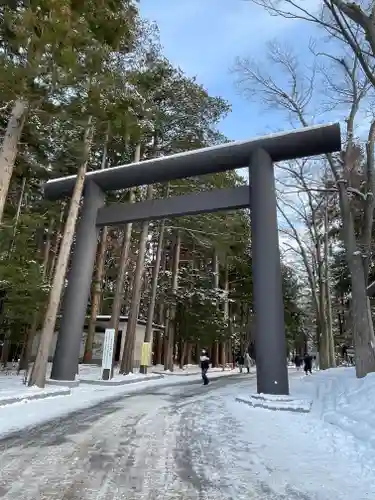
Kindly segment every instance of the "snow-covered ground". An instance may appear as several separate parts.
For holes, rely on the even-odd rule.
[[[58,390],[54,387],[47,384],[45,389],[29,388],[23,384],[23,371],[17,376],[16,366],[5,371],[0,371],[0,400],[8,396],[27,397],[27,394],[33,394],[38,393],[43,394],[52,393]],[[174,376],[185,375],[195,376],[195,378],[200,378],[200,368],[196,365],[185,365],[182,369],[177,366],[174,367],[174,371],[164,371],[163,365],[158,365],[149,369],[147,375],[147,379],[155,377],[156,379],[163,375],[172,376],[172,384]],[[80,364],[78,379],[86,381],[101,381],[101,367],[97,365],[92,365]],[[113,382],[140,382],[144,381],[146,377],[137,370],[130,374],[125,375],[120,375],[116,367],[114,376],[110,381],[106,381],[109,386]],[[227,375],[238,372],[238,369],[233,370],[227,369],[223,372],[222,368],[210,368],[209,373],[214,373],[215,377]],[[50,362],[47,371],[47,378],[49,378],[52,366]]]
[[[314,402],[312,412],[315,416],[326,422],[338,427],[344,431],[348,432],[358,439],[369,443],[369,439],[375,449],[375,435],[371,435],[375,432],[375,372],[364,378],[358,380],[355,375],[355,369],[351,367],[343,367],[315,373],[312,377],[304,376],[292,380],[291,387],[292,391],[296,396],[305,394],[312,398]]]
[[[234,400],[238,394],[253,393],[256,387],[254,375],[248,376],[221,377],[205,388],[194,382],[194,377],[172,377],[133,385],[127,388],[114,388],[122,397],[49,423],[39,428],[22,432],[0,443],[3,447],[0,456],[0,496],[6,500],[65,499],[76,500],[120,500],[126,498],[133,500],[330,500],[369,500],[375,498],[375,457],[373,439],[375,375],[357,382],[352,369],[338,369],[325,372],[316,372],[307,377],[291,372],[291,393],[301,399],[313,399],[312,412],[304,414],[271,411],[250,407]],[[149,390],[139,391],[140,384],[148,385]],[[179,386],[170,381],[179,379]]]
[[[291,377],[291,395],[306,400],[311,398],[313,402],[311,412],[307,414],[301,414],[252,408],[242,403],[235,402],[234,398],[239,391],[229,391],[226,395],[224,404],[217,399],[213,410],[213,419],[210,435],[224,434],[228,436],[220,450],[220,455],[225,461],[224,469],[228,470],[228,478],[236,470],[238,485],[237,498],[241,498],[241,483],[246,484],[248,474],[256,474],[258,493],[270,491],[270,498],[336,500],[362,500],[375,498],[375,373],[360,380],[356,379],[354,368],[340,368],[316,373],[311,376],[296,374]],[[219,413],[232,415],[225,418],[215,418]]]
[[[206,387],[192,382],[194,377],[187,379],[179,377],[180,385],[155,387],[141,393],[126,396],[116,401],[108,402],[31,430],[18,433],[1,442],[0,467],[0,497],[6,500],[59,500],[63,499],[70,500],[208,500],[204,478],[195,474],[196,458],[191,451],[196,444],[197,435],[195,431],[196,419],[202,417],[199,413],[199,401],[210,400],[217,390],[228,384],[235,384],[235,377],[221,377]],[[223,500],[224,495],[215,495],[215,500]]]
[[[124,375],[119,374],[119,370],[116,366],[112,379],[105,381],[102,380],[102,370],[100,366],[96,365],[92,365],[80,364],[79,367],[79,373],[77,378],[82,381],[88,381],[95,382],[99,381],[103,383],[104,382],[107,384],[123,382],[126,384],[130,381],[134,382],[139,381],[146,378],[144,374],[139,373],[139,370],[134,370],[134,372]],[[148,370],[147,379],[155,377],[156,378],[160,378],[160,374],[154,373],[150,370]]]
[[[45,389],[29,388],[22,383],[23,377],[21,373],[18,377],[15,371],[7,373],[0,373],[0,437],[27,427],[37,425],[68,414],[72,412],[93,406],[103,401],[114,399],[123,395],[133,394],[148,388],[168,386],[176,384],[186,383],[186,378],[176,375],[160,378],[150,379],[150,373],[146,376],[136,373],[124,376],[116,374],[114,380],[130,379],[136,383],[118,386],[109,384],[101,385],[81,384],[80,386],[71,388],[68,394],[57,396],[58,392],[66,388],[46,385]],[[83,365],[80,368],[80,377],[87,379],[95,380],[100,378],[100,367]],[[239,372],[235,371],[215,372],[209,373],[210,378],[220,378]],[[201,376],[198,370],[188,378],[188,382],[196,382],[201,380]],[[13,404],[1,407],[1,401],[7,399],[12,400]],[[34,401],[35,394],[44,395],[44,399]],[[14,403],[14,399],[18,398],[19,402]],[[22,409],[27,405],[27,412]]]

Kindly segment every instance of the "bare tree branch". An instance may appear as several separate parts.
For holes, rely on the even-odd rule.
[[[301,20],[315,24],[325,30],[330,37],[336,38],[344,42],[350,47],[371,84],[375,87],[374,61],[375,51],[375,26],[373,22],[374,14],[374,8],[372,3],[369,12],[365,12],[360,6],[354,3],[341,0],[323,0],[323,6],[313,12],[305,8],[303,0],[250,0],[255,4],[265,8],[270,15],[283,17],[289,19]],[[368,46],[369,50],[365,47]]]

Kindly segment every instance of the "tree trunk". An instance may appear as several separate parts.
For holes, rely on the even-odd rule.
[[[54,227],[55,221],[54,219],[50,219],[49,225],[48,225],[46,242],[45,242],[43,254],[43,262],[42,264],[43,270],[42,274],[43,280],[46,280],[48,275],[48,266],[51,248],[52,240],[52,232]]]
[[[226,347],[225,342],[221,342],[219,346],[219,364],[221,364],[224,372],[224,370],[226,365]]]
[[[91,363],[92,360],[93,346],[95,335],[96,323],[96,319],[99,312],[102,289],[102,285],[105,268],[105,260],[107,245],[108,229],[105,225],[102,229],[98,248],[95,274],[92,286],[92,294],[90,318],[89,320],[87,337],[86,338],[83,359],[83,363]],[[105,169],[107,161],[107,155],[110,129],[108,125],[103,151],[101,166],[101,170]]]
[[[229,317],[229,275],[228,262],[227,257],[225,261],[224,284],[224,290],[225,294],[224,297],[223,309],[224,321],[226,325],[226,338],[222,345],[222,357],[223,371],[228,359],[227,355],[229,339],[227,338],[229,334],[229,327],[228,323]]]
[[[127,325],[124,347],[124,351],[121,358],[120,373],[125,374],[132,373],[133,367],[136,329],[140,304],[140,300],[142,284],[142,278],[144,271],[145,254],[149,228],[149,221],[143,222],[136,265],[131,305]],[[153,186],[148,184],[147,191],[147,200],[151,200],[153,195]]]
[[[52,252],[52,258],[50,263],[47,269],[48,279],[49,283],[52,280],[55,272],[56,263],[57,259],[64,226],[64,218],[66,205],[64,201],[61,206],[59,222],[58,228],[57,226],[56,231],[56,235]]]
[[[19,375],[21,370],[25,370],[27,374],[29,368],[29,364],[32,352],[33,343],[35,335],[37,329],[38,321],[39,314],[35,313],[32,325],[26,330],[23,342],[23,347],[21,353],[17,371]],[[26,378],[27,380],[27,375]]]
[[[317,319],[317,325],[319,325],[319,359],[320,369],[324,370],[329,368],[328,334],[327,327],[326,304],[326,289],[324,279],[324,259],[322,258],[321,239],[317,231],[316,230],[315,249],[316,266],[318,293],[318,304],[316,309]]]
[[[232,339],[230,337],[228,344],[228,357],[229,361],[233,366],[234,364],[234,360],[233,343]]]
[[[97,255],[97,261],[94,280],[92,287],[92,296],[90,317],[88,327],[88,332],[86,337],[83,362],[88,364],[92,362],[93,346],[95,337],[96,325],[96,319],[99,312],[102,292],[102,285],[105,268],[105,260],[107,245],[108,229],[105,225],[102,230]]]
[[[188,361],[188,352],[189,346],[188,342],[181,340],[182,346],[180,358],[180,367],[181,369],[186,365],[184,364],[189,364]]]
[[[186,353],[187,358],[186,363],[189,365],[193,364],[192,363],[192,344],[189,342],[187,345],[187,355]]]
[[[167,321],[168,325],[166,325],[166,345],[164,363],[164,369],[167,370],[173,371],[174,368],[173,359],[174,333],[176,312],[176,304],[174,303],[167,308]],[[175,297],[177,293],[178,284],[179,262],[180,258],[181,240],[181,235],[178,230],[176,234],[176,239],[174,247],[174,252],[172,262],[172,277],[171,294]]]
[[[328,233],[329,229],[328,220],[328,201],[325,206],[324,223],[325,230],[324,243],[324,247],[325,281],[324,279],[325,287],[326,307],[327,329],[327,338],[328,364],[330,368],[334,367],[336,366],[335,351],[333,332],[332,304],[331,301],[330,278],[329,259],[329,237]]]
[[[213,276],[213,287],[217,292],[219,288],[219,260],[217,252],[214,247],[213,256],[212,268]],[[219,356],[220,352],[219,345],[219,340],[215,339],[213,347],[212,366],[213,367],[219,366]],[[217,300],[216,306],[219,310],[219,302]]]
[[[45,384],[49,353],[55,327],[56,319],[60,304],[61,297],[64,285],[66,273],[80,205],[91,147],[93,131],[92,118],[90,115],[87,123],[84,135],[83,152],[83,157],[81,165],[78,171],[77,177],[70,205],[68,217],[65,226],[64,233],[58,258],[47,307],[40,339],[40,343],[29,381],[30,386],[34,385],[43,388]]]
[[[217,341],[214,341],[212,345],[212,353],[211,360],[212,368],[216,367],[218,366],[219,350],[219,345]]]
[[[319,324],[319,332],[320,336],[319,343],[319,361],[320,369],[324,370],[329,368],[329,357],[327,331],[327,325],[325,313],[325,304],[326,300],[325,295],[325,285],[322,280],[322,276],[319,276],[318,280],[319,286],[319,308],[318,312],[319,318],[319,322],[316,323]]]
[[[8,121],[7,126],[0,151],[0,223],[2,222],[5,204],[13,171],[18,150],[18,146],[28,109],[28,102],[22,99],[17,99],[14,104],[12,110],[11,115]]]
[[[154,363],[155,365],[159,365],[163,362],[162,361],[163,339],[160,331],[158,331],[156,335],[156,341],[157,339],[155,352]]]
[[[111,318],[108,327],[109,328],[115,329],[115,336],[113,348],[112,361],[113,367],[115,362],[115,352],[117,344],[118,329],[124,290],[124,283],[129,261],[129,254],[131,242],[132,228],[132,223],[127,223],[124,228],[124,234],[121,251],[119,268],[116,281],[115,293],[113,298]],[[139,163],[140,159],[141,145],[138,144],[135,151],[134,161]],[[134,193],[131,189],[129,192],[129,201],[131,204],[134,200]],[[113,368],[110,376],[113,377]],[[120,353],[121,358],[122,353]],[[122,335],[124,335],[123,331]]]
[[[197,365],[200,365],[200,344],[201,343],[197,342],[195,348],[195,360]]]
[[[164,301],[162,298],[158,303],[158,319],[159,325],[164,325],[165,321],[165,306]],[[164,247],[162,252],[161,263],[159,273],[160,276],[160,272],[164,272],[166,268],[166,262],[167,258],[166,245],[167,243],[164,239]]]
[[[365,377],[368,373],[375,371],[375,346],[372,320],[368,305],[368,299],[366,291],[363,269],[362,256],[355,256],[350,258],[351,262],[349,266],[351,273],[352,297],[352,311],[353,333],[355,349],[356,369],[357,378]]]
[[[10,242],[9,254],[12,253],[15,241],[17,229],[18,224],[21,213],[22,204],[24,199],[26,182],[26,176],[22,176],[21,190],[18,201],[17,206],[16,214],[14,218],[13,225],[13,233],[11,243]]]
[[[159,234],[157,250],[155,260],[155,262],[152,273],[151,290],[151,296],[149,305],[147,321],[144,342],[151,342],[153,319],[154,321],[154,315],[158,283],[158,279],[160,267],[164,238],[164,234],[165,222],[163,219],[160,224],[159,230]],[[166,197],[168,197],[168,193],[169,189],[167,187],[167,192]]]
[[[344,317],[343,313],[338,312],[337,315],[337,319],[339,330],[339,338],[342,340],[344,337]]]
[[[170,311],[169,307],[167,307],[165,313],[165,331],[163,339],[163,358],[164,370],[168,370],[169,363],[168,358],[169,350],[169,346],[168,342],[169,342],[168,338],[169,324],[169,317]]]
[[[119,268],[116,280],[114,299],[113,299],[111,317],[107,328],[115,328],[115,339],[113,349],[113,365],[115,362],[115,351],[117,343],[118,328],[124,291],[124,284],[126,273],[129,263],[129,253],[131,244],[132,228],[132,222],[125,225],[120,258]],[[129,202],[133,202],[134,193],[130,192]]]
[[[34,313],[33,319],[30,328],[26,330],[24,341],[24,344],[20,358],[18,369],[18,374],[21,370],[25,370],[25,384],[27,380],[30,360],[31,358],[33,343],[41,315],[41,311],[39,310]],[[54,219],[50,219],[47,231],[47,238],[44,247],[43,252],[43,256],[42,269],[43,267],[42,278],[43,282],[46,280],[48,272],[48,263],[50,255],[50,251],[52,238],[52,233],[54,225]]]
[[[129,282],[125,288],[124,293],[124,298],[123,302],[124,306],[125,314],[127,313],[128,314],[130,310],[131,304],[132,290],[133,290],[135,275],[135,267],[134,263],[131,259],[131,257],[129,254],[129,264],[127,272],[128,276],[130,275],[130,277]],[[122,353],[123,351],[123,347],[120,352]],[[124,342],[124,338],[123,336],[123,340]]]
[[[368,309],[368,299],[366,289],[367,284],[361,251],[357,246],[353,216],[351,212],[350,203],[344,183],[338,182],[340,206],[342,217],[342,231],[346,252],[346,257],[350,274],[352,293],[352,312],[353,334],[355,350],[355,356],[356,374],[358,378],[364,377],[371,372],[375,372],[375,344],[373,326]]]
[[[174,330],[173,328],[174,336],[173,351],[172,353],[173,367],[176,363],[177,365],[178,353],[178,344],[176,328],[176,320],[175,318],[174,325]]]
[[[10,334],[8,331],[5,336],[2,348],[0,361],[1,365],[1,367],[4,371],[7,367],[9,354],[10,343],[9,338]]]
[[[219,288],[219,260],[216,249],[214,249],[213,256],[213,262],[212,266],[213,276],[213,285],[214,289],[218,290]]]

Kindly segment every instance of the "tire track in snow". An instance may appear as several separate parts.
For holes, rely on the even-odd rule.
[[[43,434],[37,447],[33,438],[31,447],[25,445],[23,449],[19,447],[5,452],[1,457],[1,465],[6,464],[8,458],[14,458],[10,460],[11,466],[0,467],[0,483],[2,487],[4,500],[32,500],[36,499],[61,500],[92,499],[99,500],[109,498],[113,500],[113,495],[107,492],[111,486],[110,478],[116,470],[131,469],[128,457],[132,454],[134,438],[138,423],[151,411],[158,412],[158,405],[155,397],[146,396],[133,403],[131,410],[117,406],[112,409],[112,413],[101,418],[96,424],[85,431],[76,433],[78,426],[69,427],[68,420],[65,426],[54,429],[54,433],[46,435],[43,440]],[[151,400],[154,408],[150,410]]]
[[[118,500],[207,500],[215,495],[215,500],[243,499],[242,492],[230,485],[232,465],[226,456],[226,448],[221,449],[220,439],[227,440],[228,426],[234,426],[233,422],[222,423],[217,400],[219,394],[216,390],[239,381],[222,380],[205,389],[192,385],[141,393],[116,402],[102,404],[33,430],[18,437],[0,442],[6,445],[4,452],[0,457],[0,498],[7,500]],[[213,411],[216,428],[206,430],[207,421],[201,416],[210,415]],[[253,498],[269,499],[267,495],[251,496],[247,479],[246,500]],[[274,495],[272,500],[279,500],[283,498]],[[298,498],[290,495],[290,500]]]

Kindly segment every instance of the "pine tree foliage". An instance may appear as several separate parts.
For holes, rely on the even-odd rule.
[[[112,1],[35,0],[27,2],[13,0],[0,6],[0,138],[4,150],[9,147],[9,125],[17,101],[25,105],[18,126],[19,139],[12,142],[15,162],[0,165],[0,177],[10,172],[9,187],[5,178],[2,189],[6,199],[0,237],[0,335],[10,348],[8,359],[18,358],[31,331],[33,336],[42,324],[68,210],[68,199],[50,203],[43,198],[42,185],[49,179],[76,173],[82,159],[84,146],[82,138],[89,118],[92,124],[92,142],[89,156],[88,171],[102,168],[103,149],[107,148],[104,168],[131,162],[137,145],[141,143],[141,158],[168,155],[228,141],[218,130],[219,123],[230,111],[230,104],[218,96],[213,96],[195,79],[187,76],[164,57],[155,28],[140,18],[137,3],[130,0]],[[176,311],[173,325],[176,344],[203,345],[233,341],[232,348],[243,346],[249,341],[248,327],[252,314],[251,247],[250,219],[247,210],[166,220],[154,321],[164,325],[167,309],[173,305]],[[100,305],[101,313],[110,315],[124,228],[114,227],[108,230]],[[241,185],[246,181],[234,171],[220,174],[173,181],[168,186],[169,196]],[[303,314],[298,307],[298,287],[292,268],[284,271],[287,334],[290,343],[299,336]],[[150,224],[139,312],[139,318],[147,319],[152,275],[160,226],[157,221]],[[122,313],[129,314],[133,270],[138,251],[140,227],[135,223],[131,243],[130,260],[124,286]],[[177,293],[171,293],[171,261],[176,230],[181,234],[181,250]],[[121,190],[107,195],[107,202],[126,202],[129,192]],[[212,260],[213,251],[217,252],[219,263],[219,289],[215,287]],[[154,198],[165,196],[166,185],[154,185]],[[145,193],[142,187],[135,190],[135,201],[143,200]]]

